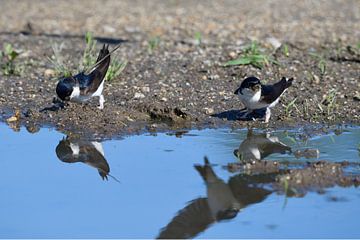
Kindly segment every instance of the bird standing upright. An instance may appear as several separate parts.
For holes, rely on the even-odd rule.
[[[272,85],[263,85],[258,78],[252,76],[247,78],[242,82],[240,86],[233,94],[239,95],[240,99],[245,106],[247,111],[243,117],[245,117],[251,113],[255,110],[262,109],[266,109],[265,119],[265,123],[268,123],[271,115],[271,111],[270,108],[272,108],[278,103],[279,99],[286,89],[292,85],[293,78],[287,79],[284,77],[278,82]]]
[[[90,70],[89,74],[85,74],[85,72],[81,72],[77,75],[64,78],[60,79],[58,83],[56,88],[56,92],[60,99],[64,101],[83,102],[87,101],[93,97],[99,97],[99,108],[103,110],[105,101],[102,93],[104,86],[104,79],[110,64],[110,53],[108,49],[108,45],[104,44],[102,49],[100,51],[96,63],[92,69]],[[116,47],[112,52],[116,50]]]

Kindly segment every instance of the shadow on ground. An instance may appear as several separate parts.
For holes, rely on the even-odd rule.
[[[251,113],[250,113],[246,116],[244,116],[247,111],[247,110],[244,109],[240,110],[230,110],[218,113],[213,114],[210,116],[215,117],[222,119],[225,119],[229,121],[251,121],[255,119],[259,119],[264,118],[266,110],[266,108],[264,108],[262,109],[255,110]]]
[[[0,32],[0,35],[12,35],[16,36],[21,35],[41,36],[53,38],[72,39],[76,38],[80,39],[84,39],[86,35],[80,34],[65,34],[45,33],[44,32],[38,33],[34,33],[30,31],[24,30],[23,31],[17,32]],[[117,44],[124,43],[128,42],[128,40],[120,38],[99,37],[95,36],[94,39],[100,43],[109,44]]]

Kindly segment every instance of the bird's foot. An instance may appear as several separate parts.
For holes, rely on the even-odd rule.
[[[248,115],[249,115],[251,111],[250,111],[245,108],[240,110],[241,116],[240,115],[238,119],[241,120],[248,120]]]
[[[265,121],[263,122],[268,123],[269,123],[269,120],[271,116],[271,112],[270,108],[267,108],[266,110],[265,117]]]
[[[104,97],[105,96],[101,95],[99,97],[99,104],[101,104],[97,107],[102,110],[104,107],[104,101],[105,103]]]

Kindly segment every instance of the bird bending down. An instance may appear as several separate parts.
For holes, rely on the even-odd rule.
[[[272,85],[263,85],[258,78],[252,76],[247,78],[242,82],[240,86],[234,93],[234,94],[238,95],[240,99],[245,106],[247,111],[243,117],[247,116],[255,110],[262,109],[266,108],[265,123],[268,123],[271,115],[271,111],[270,108],[273,108],[279,101],[279,99],[286,89],[292,85],[293,78],[287,79],[284,77],[278,82]]]
[[[102,94],[104,86],[104,79],[110,64],[110,54],[108,49],[109,45],[104,44],[102,49],[100,51],[96,63],[89,73],[87,74],[83,71],[74,76],[63,78],[59,81],[56,88],[56,92],[60,99],[64,101],[83,102],[87,101],[93,97],[99,97],[99,107],[97,108],[103,109],[105,100],[103,94]]]

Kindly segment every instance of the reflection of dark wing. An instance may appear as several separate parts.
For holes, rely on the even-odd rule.
[[[184,209],[180,210],[167,226],[162,229],[158,237],[160,239],[187,239],[196,237],[200,233],[207,229],[214,221],[212,217],[208,202],[206,198],[199,198],[190,202]]]
[[[63,139],[65,140],[61,140],[57,146],[55,151],[56,151],[57,158],[63,162],[71,163],[78,162],[79,162],[78,157],[74,155],[73,156],[73,152],[70,146],[70,142],[71,141]]]
[[[259,149],[261,153],[261,158],[263,159],[267,157],[269,155],[275,153],[285,154],[287,151],[290,152],[291,152],[291,148],[288,146],[279,141],[273,142],[268,139],[267,138],[267,142],[263,142],[263,143],[259,145]]]
[[[263,184],[275,182],[275,179],[278,173],[271,173],[269,174],[263,174],[251,175],[241,174],[231,177],[228,183],[235,197],[244,208],[248,205],[261,202],[270,194],[273,192],[264,188]]]
[[[108,68],[110,64],[110,56],[111,55],[107,56],[105,60],[104,60],[89,73],[89,75],[85,75],[84,73],[79,73],[78,75],[74,76],[79,82],[80,87],[81,95],[86,95],[90,93],[94,93],[98,88],[102,82],[107,72]],[[100,51],[96,62],[100,61],[102,59],[108,54],[109,54],[108,45],[104,44],[102,49]]]
[[[280,97],[280,96],[285,90],[286,89],[292,85],[293,78],[286,80],[287,79],[283,77],[280,81],[272,85],[262,85],[261,92],[261,99],[260,101],[264,102],[269,103],[269,104],[273,102],[278,98]]]
[[[93,146],[89,145],[85,145],[81,147],[80,148],[80,153],[82,157],[81,160],[85,163],[95,168],[97,168],[99,173],[102,178],[107,180],[107,176],[110,170],[109,166],[106,160],[102,154]]]

